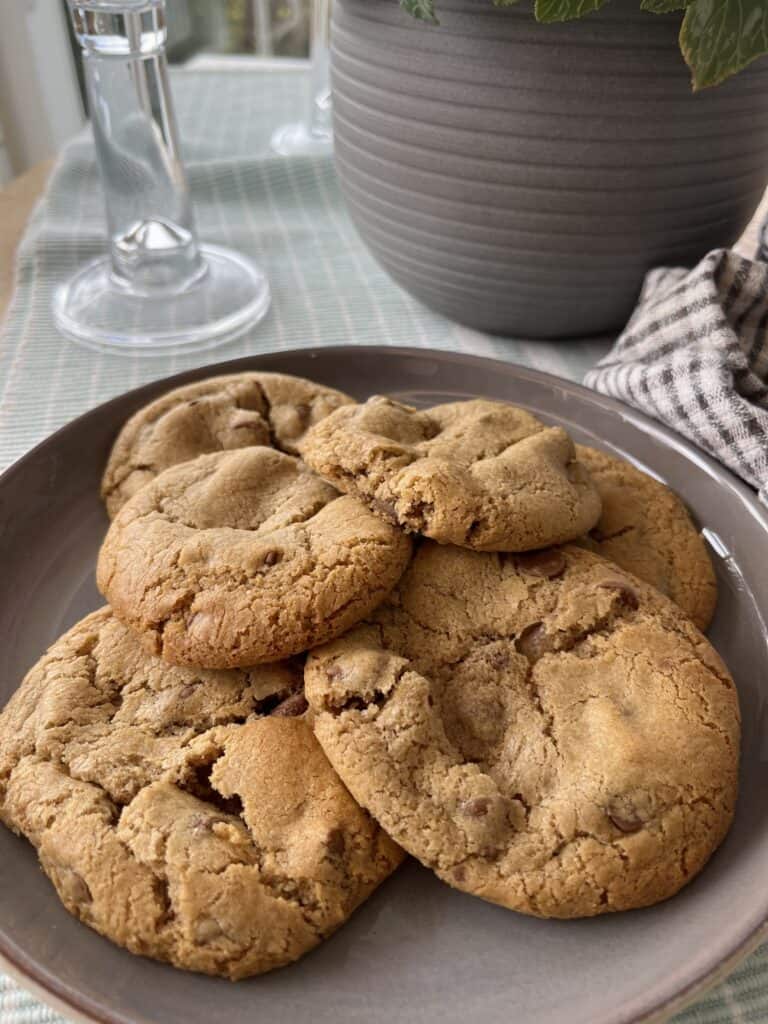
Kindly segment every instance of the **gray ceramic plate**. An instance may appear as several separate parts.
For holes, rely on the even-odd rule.
[[[203,1024],[222,1019],[228,1024],[345,1022],[431,1024],[472,1021],[548,1024],[620,1024],[664,1016],[759,942],[768,914],[768,794],[764,766],[768,751],[765,692],[768,664],[764,619],[768,609],[768,518],[749,491],[729,473],[650,420],[578,386],[505,363],[459,355],[390,348],[357,348],[289,352],[211,366],[125,394],[69,424],[0,477],[0,666],[0,698],[7,699],[26,670],[60,632],[100,603],[93,581],[94,562],[107,523],[98,496],[100,475],[112,439],[127,415],[170,386],[215,373],[260,368],[308,376],[362,397],[380,391],[420,404],[476,395],[510,400],[568,428],[577,440],[598,444],[627,457],[674,487],[690,505],[712,542],[722,596],[711,636],[736,677],[743,707],[744,741],[741,796],[733,832],[701,876],[676,898],[654,909],[577,922],[545,922],[513,914],[451,890],[412,862],[390,879],[336,936],[296,965],[238,985],[187,974],[125,953],[75,921],[63,910],[38,866],[31,847],[0,828],[0,955],[20,981],[70,1015],[116,1024]]]

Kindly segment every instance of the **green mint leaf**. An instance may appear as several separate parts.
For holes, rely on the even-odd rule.
[[[655,13],[665,13],[683,10],[693,2],[693,0],[641,0],[640,9]]]
[[[437,24],[438,22],[435,12],[435,0],[400,0],[400,6],[416,18],[420,20]]]
[[[579,18],[600,8],[609,0],[536,0],[535,9],[536,19],[540,22],[559,22]]]
[[[696,90],[718,84],[768,51],[768,0],[695,0],[687,8],[680,35],[680,43],[683,54],[693,74],[693,83]]]

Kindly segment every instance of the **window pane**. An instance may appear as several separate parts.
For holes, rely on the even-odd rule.
[[[197,54],[247,54],[273,57],[306,58],[308,54],[310,0],[219,0],[213,3],[209,0],[167,0],[169,36],[168,52],[171,62],[182,62]]]

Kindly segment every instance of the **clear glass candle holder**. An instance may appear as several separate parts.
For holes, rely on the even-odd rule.
[[[271,139],[272,149],[281,155],[288,156],[296,155],[327,154],[332,153],[332,105],[330,75],[330,20],[331,0],[311,0],[310,65],[304,104],[304,114],[302,120],[284,125],[276,130]]]
[[[265,274],[246,257],[224,247],[198,243],[187,179],[179,150],[178,135],[167,73],[165,0],[68,0],[75,32],[81,46],[97,159],[105,194],[109,254],[83,267],[54,294],[54,315],[59,329],[68,337],[85,345],[117,351],[159,354],[171,349],[188,350],[211,347],[232,341],[258,322],[268,311],[271,293]]]

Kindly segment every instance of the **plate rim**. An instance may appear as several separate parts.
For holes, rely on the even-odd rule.
[[[500,371],[561,390],[618,415],[643,433],[663,440],[667,446],[686,456],[691,463],[736,493],[768,534],[768,511],[759,501],[755,492],[731,470],[670,428],[637,409],[567,378],[508,360],[447,349],[428,349],[411,346],[354,344],[289,347],[196,366],[137,386],[117,394],[69,420],[8,465],[0,474],[0,490],[8,485],[16,474],[68,432],[78,430],[90,419],[98,420],[110,407],[127,399],[135,399],[136,408],[156,394],[208,377],[249,371],[282,372],[277,364],[284,358],[303,358],[310,364],[316,357],[353,354],[371,358],[392,357],[497,367]],[[106,1009],[103,1015],[88,1008],[85,999],[36,968],[35,964],[26,965],[17,960],[4,930],[0,929],[0,967],[19,984],[55,1010],[85,1024],[124,1024],[125,1018]],[[633,1017],[629,1024],[661,1024],[725,978],[768,937],[768,912],[766,908],[763,918],[715,965],[693,980],[679,992]],[[311,376],[311,364],[307,369],[307,377]]]

